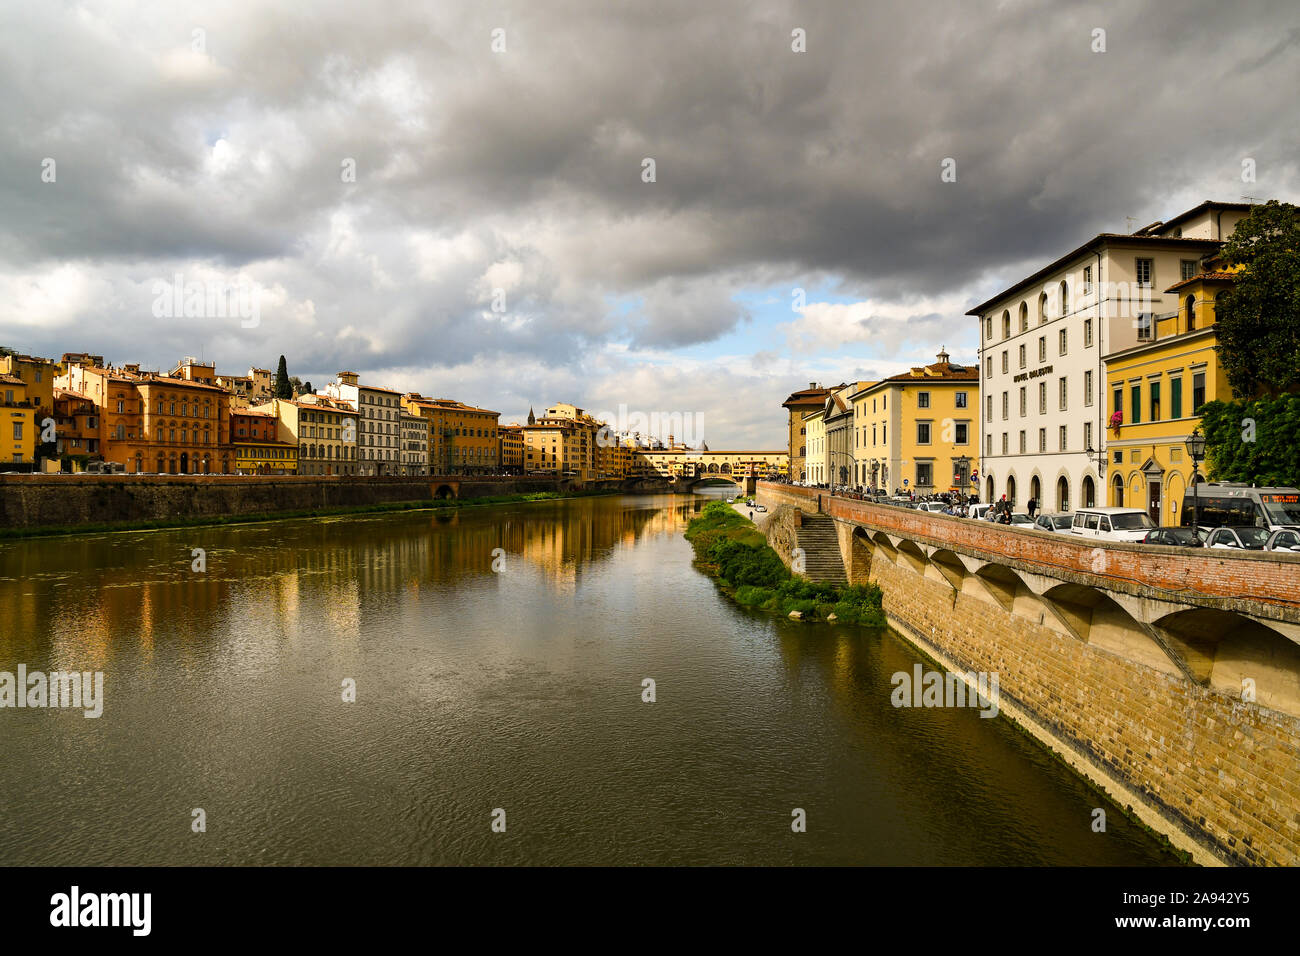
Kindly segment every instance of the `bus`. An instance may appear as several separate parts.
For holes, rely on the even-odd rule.
[[[1194,502],[1198,513],[1198,525],[1208,528],[1249,526],[1277,530],[1283,528],[1300,528],[1300,491],[1293,487],[1254,487],[1243,483],[1215,482],[1197,483],[1195,502],[1191,490],[1184,494],[1180,522],[1185,528],[1192,525]]]

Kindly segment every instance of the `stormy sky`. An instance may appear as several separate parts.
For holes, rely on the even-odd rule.
[[[56,2],[0,5],[0,343],[42,356],[82,350],[158,368],[195,354],[234,374],[287,357],[291,372],[320,386],[345,367],[374,382],[491,407],[507,422],[558,401],[697,423],[712,448],[784,447],[782,398],[807,383],[877,378],[929,360],[945,344],[955,360],[973,361],[977,330],[965,310],[1100,231],[1128,231],[1210,199],[1300,198],[1300,7],[1291,0],[1252,3],[886,2],[567,2]],[[255,289],[258,318],[166,312],[157,290],[180,275],[188,285]],[[955,160],[956,182],[940,179],[946,159]]]

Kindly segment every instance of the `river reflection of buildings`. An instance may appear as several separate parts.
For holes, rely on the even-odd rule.
[[[414,513],[370,518],[332,519],[20,541],[0,546],[0,621],[6,646],[17,658],[88,667],[109,660],[116,640],[125,640],[151,655],[159,639],[178,644],[231,640],[272,627],[292,642],[303,626],[321,627],[344,637],[358,635],[366,604],[418,597],[423,590],[450,587],[493,574],[493,560],[522,561],[557,586],[573,589],[585,569],[607,560],[645,535],[679,534],[701,503],[696,499],[602,499],[544,502],[504,509]],[[205,549],[206,572],[193,571],[193,548]]]

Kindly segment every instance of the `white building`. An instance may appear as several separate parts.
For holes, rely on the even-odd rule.
[[[980,485],[984,501],[995,501],[1003,494],[1022,511],[1030,497],[1036,497],[1042,511],[1064,511],[1101,502],[1105,485],[1107,400],[1103,355],[1138,344],[1154,335],[1155,316],[1178,309],[1176,298],[1159,292],[1199,271],[1200,258],[1215,251],[1250,209],[1248,204],[1206,202],[1168,221],[1154,223],[1131,234],[1102,233],[968,312],[980,323]]]
[[[356,447],[358,474],[365,476],[389,476],[400,474],[400,417],[402,413],[400,392],[389,389],[371,386],[360,386],[356,372],[339,372],[336,381],[328,385],[326,392],[330,398],[351,403],[357,410]]]

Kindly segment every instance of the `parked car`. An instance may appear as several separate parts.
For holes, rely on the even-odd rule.
[[[1246,527],[1220,527],[1211,532],[1204,545],[1209,548],[1228,549],[1263,550],[1270,536],[1270,532],[1266,528]]]
[[[1141,542],[1147,533],[1156,527],[1147,513],[1141,509],[1117,507],[1081,508],[1074,513],[1071,532],[1082,536],[1114,541]]]
[[[1300,531],[1287,528],[1273,532],[1269,537],[1264,549],[1270,551],[1285,551],[1300,552]]]
[[[1178,527],[1166,526],[1156,528],[1148,532],[1142,540],[1143,543],[1182,547],[1203,547],[1203,537],[1189,527]]]
[[[991,504],[985,503],[977,503],[970,506],[969,518],[976,520],[983,519],[987,514],[991,508]]]
[[[767,508],[760,504],[755,504],[751,506],[755,512],[766,512]]]
[[[931,501],[918,504],[918,510],[922,510],[935,513],[943,511],[947,506],[945,502],[939,501]]]
[[[1051,514],[1039,514],[1032,523],[1037,530],[1067,534],[1071,532],[1073,517],[1068,513],[1055,513]]]

